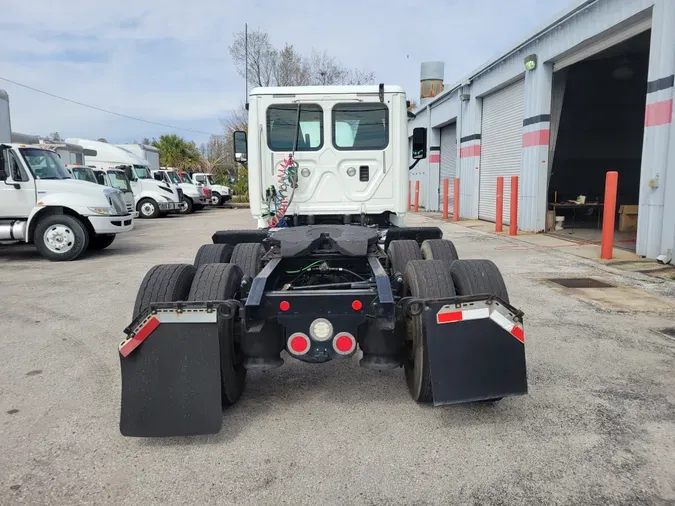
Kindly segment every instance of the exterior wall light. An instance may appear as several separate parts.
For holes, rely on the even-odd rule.
[[[530,71],[535,69],[537,64],[537,56],[536,54],[532,54],[525,57],[524,62],[526,70]]]

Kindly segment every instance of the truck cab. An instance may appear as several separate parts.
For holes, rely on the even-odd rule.
[[[235,158],[248,165],[251,212],[261,228],[312,224],[357,223],[384,226],[402,226],[408,206],[408,132],[405,90],[398,86],[375,86],[320,86],[271,88],[255,88],[250,92],[248,140],[243,132],[237,132],[235,139]]]
[[[139,217],[147,219],[154,218],[168,214],[180,212],[182,205],[182,190],[176,185],[171,185],[158,181],[153,178],[151,169],[147,161],[120,147],[103,142],[76,138],[68,138],[66,142],[80,145],[86,149],[96,150],[96,156],[85,156],[87,165],[92,165],[103,170],[114,169],[122,170],[130,182],[134,197],[135,208],[139,213]]]
[[[193,173],[192,178],[194,181],[203,185],[211,190],[211,205],[218,206],[232,199],[232,192],[230,188],[224,185],[217,184],[212,174],[206,173]]]
[[[108,168],[107,170],[91,167],[85,167],[89,169],[94,177],[97,184],[118,189],[122,192],[125,202],[128,211],[133,214],[134,218],[137,218],[139,214],[135,209],[135,201],[130,182],[123,170]],[[73,168],[74,173],[77,168]]]
[[[182,198],[183,207],[181,211],[182,214],[189,214],[197,210],[200,210],[210,203],[206,196],[202,186],[184,182],[180,177],[176,169],[168,167],[152,171],[153,177],[157,180],[170,185],[176,185],[183,191],[183,200]]]
[[[89,182],[71,178],[60,158],[54,151],[31,145],[6,143],[0,145],[0,240],[32,242],[43,257],[54,261],[73,260],[79,257],[88,249],[102,250],[112,244],[117,234],[133,230],[133,218],[127,209],[121,192],[114,188],[102,188]]]

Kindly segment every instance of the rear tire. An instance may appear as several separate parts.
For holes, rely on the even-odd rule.
[[[423,257],[418,244],[415,240],[393,240],[389,245],[387,252],[389,265],[391,265],[392,273],[399,273],[403,275],[409,262],[415,260],[422,260]]]
[[[39,253],[50,261],[71,261],[79,257],[87,248],[90,240],[89,233],[82,222],[78,219],[72,216],[64,214],[53,214],[39,219],[33,235],[33,241]]]
[[[203,265],[210,264],[223,264],[229,262],[234,248],[228,244],[206,244],[200,247],[195,257],[194,264],[195,268],[198,268]]]
[[[89,247],[90,250],[103,250],[110,246],[114,242],[116,235],[114,234],[97,234],[90,238]]]
[[[151,268],[146,275],[140,285],[134,307],[133,314],[134,319],[154,303],[183,301],[187,300],[196,270],[194,266],[186,264],[160,264]]]
[[[243,355],[239,344],[240,338],[236,319],[224,320],[225,328],[221,329],[220,357],[222,392],[222,402],[224,407],[234,404],[240,397],[244,389],[246,374],[246,370],[243,366]],[[193,280],[188,299],[190,301],[200,301],[229,300],[234,298],[239,290],[243,274],[238,266],[231,264],[207,264],[199,267]]]
[[[479,259],[477,260],[456,260],[450,267],[452,278],[458,294],[462,296],[471,295],[491,294],[499,297],[503,300],[508,303],[509,299],[508,292],[502,276],[497,266],[490,260]]]
[[[406,318],[407,330],[406,342],[407,352],[404,362],[404,368],[407,385],[413,399],[420,403],[427,403],[433,401],[433,396],[427,344],[426,339],[426,329],[424,323],[424,315]],[[412,260],[408,265],[404,277],[404,295],[419,298],[441,298],[455,296],[455,290],[450,272],[444,261],[440,260]]]
[[[240,267],[244,275],[255,278],[262,269],[263,268],[262,259],[265,253],[265,249],[261,243],[242,243],[236,245],[233,250],[230,262]]]
[[[420,249],[424,259],[431,260],[443,260],[449,267],[455,260],[459,259],[457,251],[454,245],[450,240],[443,239],[424,240]]]

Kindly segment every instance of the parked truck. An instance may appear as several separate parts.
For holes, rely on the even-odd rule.
[[[54,261],[73,260],[79,257],[88,249],[102,250],[112,244],[117,234],[133,230],[133,218],[126,208],[122,194],[119,190],[112,188],[103,188],[88,182],[72,179],[56,153],[40,147],[23,144],[1,143],[0,148],[0,241],[32,242],[43,257]]]
[[[135,201],[136,210],[141,218],[154,218],[171,213],[178,213],[183,207],[182,201],[183,197],[182,190],[176,185],[163,183],[155,180],[152,175],[152,171],[147,161],[118,146],[98,141],[72,138],[65,141],[96,151],[96,156],[85,156],[86,164],[105,170],[114,169],[119,169],[124,171],[131,184]]]
[[[207,187],[211,192],[211,205],[215,206],[219,206],[232,199],[232,192],[230,188],[224,185],[217,184],[212,174],[208,173],[192,173],[191,176],[194,181]]]
[[[116,146],[120,147],[147,161],[152,171],[153,170],[160,170],[160,154],[158,149],[151,145],[132,143],[127,144],[116,144]]]
[[[408,203],[408,133],[405,92],[400,86],[374,86],[255,88],[250,95],[248,133],[235,132],[235,159],[248,165],[251,211],[261,229],[216,231],[211,243],[200,247],[192,264],[166,264],[154,266],[143,279],[134,304],[132,319],[118,348],[122,375],[120,431],[126,436],[171,436],[216,433],[222,425],[222,409],[236,403],[243,391],[248,370],[267,370],[282,365],[286,357],[314,364],[360,355],[360,366],[375,369],[401,368],[413,401],[438,405],[472,402],[493,403],[507,396],[527,394],[523,312],[513,306],[499,268],[489,260],[461,260],[452,241],[443,238],[439,227],[404,227]],[[413,131],[413,159],[427,157],[426,129]]]
[[[156,180],[165,182],[167,184],[175,184],[183,191],[183,207],[181,211],[182,214],[189,214],[195,211],[201,210],[211,202],[207,198],[202,186],[184,182],[180,177],[177,170],[169,167],[159,169],[152,171],[153,176]]]

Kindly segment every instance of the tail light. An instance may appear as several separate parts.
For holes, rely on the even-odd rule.
[[[308,336],[302,333],[295,333],[288,338],[287,345],[289,352],[295,355],[304,355],[309,351],[311,344],[310,340]]]
[[[341,355],[348,355],[352,353],[356,347],[356,341],[355,337],[351,334],[346,332],[342,332],[337,334],[333,341],[333,347],[336,352]]]

